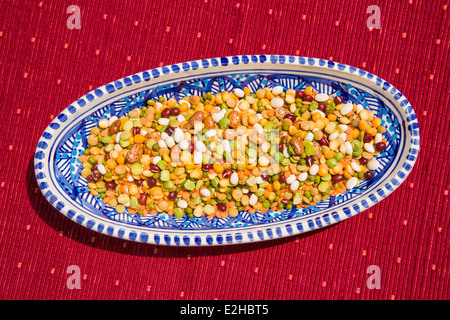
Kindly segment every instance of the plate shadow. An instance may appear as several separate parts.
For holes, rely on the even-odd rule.
[[[255,251],[278,246],[297,241],[328,229],[330,226],[293,236],[278,239],[268,240],[251,243],[235,244],[219,246],[201,247],[181,247],[158,245],[142,243],[108,236],[84,227],[66,217],[51,205],[44,197],[40,191],[35,177],[34,166],[34,153],[28,162],[26,175],[27,193],[28,199],[35,213],[49,226],[63,236],[87,246],[93,247],[103,250],[137,256],[186,258],[188,255],[192,257],[203,256],[210,256]]]

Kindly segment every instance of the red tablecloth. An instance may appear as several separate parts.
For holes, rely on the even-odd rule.
[[[1,79],[0,112],[2,121],[0,125],[0,298],[5,299],[449,299],[449,292],[449,144],[450,46],[448,1],[399,0],[395,1],[294,1],[207,0],[185,1],[29,1],[5,0],[0,2],[0,61]],[[113,238],[91,231],[62,216],[41,195],[34,176],[33,155],[38,139],[50,121],[74,100],[101,85],[137,72],[172,63],[237,54],[284,54],[317,57],[352,65],[378,75],[393,84],[409,99],[418,116],[421,136],[421,152],[416,165],[406,182],[384,201],[351,219],[320,231],[273,241],[242,245],[202,248],[183,248],[146,245]],[[73,3],[81,8],[81,29],[68,29],[66,22],[70,15],[65,11]],[[381,29],[368,29],[366,20],[372,15],[365,10],[371,5],[379,5],[381,17]],[[81,289],[69,289],[66,283],[73,271],[66,273],[72,264],[80,267]],[[381,289],[368,289],[368,268],[372,265],[379,266]]]

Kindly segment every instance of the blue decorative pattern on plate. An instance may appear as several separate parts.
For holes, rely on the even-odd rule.
[[[92,91],[74,102],[56,117],[45,130],[37,145],[34,162],[36,178],[40,189],[46,199],[58,210],[68,218],[92,230],[115,237],[146,243],[183,246],[219,245],[252,242],[278,238],[298,234],[333,224],[353,216],[377,203],[394,191],[406,178],[411,171],[418,156],[420,139],[417,118],[408,100],[395,88],[384,80],[372,74],[354,67],[321,59],[292,56],[266,55],[253,55],[216,58],[187,62],[145,71],[110,83]],[[308,208],[296,208],[279,212],[270,211],[250,213],[242,210],[237,217],[217,218],[178,218],[164,213],[145,217],[125,212],[120,214],[103,203],[100,198],[91,195],[85,179],[80,176],[82,166],[77,159],[86,147],[86,139],[91,129],[102,119],[115,115],[119,117],[137,107],[143,106],[148,99],[163,96],[167,99],[174,97],[178,100],[182,97],[207,91],[214,93],[247,87],[253,92],[262,87],[273,87],[277,85],[297,90],[310,86],[321,93],[342,95],[344,99],[360,104],[374,112],[387,130],[383,135],[387,141],[387,147],[377,158],[382,165],[376,172],[375,178],[361,182],[358,186],[340,195],[328,199]]]

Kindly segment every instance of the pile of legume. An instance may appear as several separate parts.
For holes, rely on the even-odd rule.
[[[311,87],[296,91],[277,86],[271,89],[265,87],[252,94],[248,88],[214,94],[205,91],[201,96],[191,95],[178,101],[161,97],[157,101],[148,100],[147,105],[131,110],[126,116],[103,119],[91,131],[87,139],[88,146],[78,160],[83,163],[82,177],[87,179],[91,194],[102,198],[103,203],[115,208],[118,213],[128,212],[145,216],[165,212],[178,218],[205,215],[209,218],[215,217],[237,216],[240,210],[257,211],[290,209],[296,206],[307,207],[357,186],[361,180],[373,178],[379,163],[374,156],[386,148],[386,140],[381,136],[385,131],[380,119],[360,105],[344,102],[341,96],[318,93]]]

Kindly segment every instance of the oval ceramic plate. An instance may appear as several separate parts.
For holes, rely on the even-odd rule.
[[[45,198],[66,217],[87,228],[111,236],[145,243],[184,246],[207,246],[253,242],[289,236],[328,226],[353,216],[369,208],[389,195],[404,181],[414,166],[419,150],[419,130],[416,116],[409,102],[397,89],[383,79],[358,68],[322,59],[277,55],[253,55],[249,56],[234,56],[186,62],[145,71],[113,82],[92,91],[71,104],[56,117],[45,130],[38,143],[34,158],[35,173],[39,187]],[[247,87],[253,92],[262,87],[272,87],[279,84],[287,88],[299,89],[311,86],[320,93],[335,94],[371,110],[380,118],[387,131],[384,136],[387,140],[387,147],[377,158],[382,165],[373,179],[364,181],[346,193],[328,199],[308,208],[296,208],[279,212],[254,213],[242,212],[236,217],[206,219],[205,217],[177,219],[172,215],[160,214],[144,217],[126,212],[119,214],[114,209],[103,204],[100,198],[91,195],[85,179],[80,176],[82,167],[77,158],[86,146],[86,138],[90,130],[100,119],[116,115],[120,117],[132,109],[144,105],[148,99],[162,96],[180,98],[205,91],[214,93]]]

